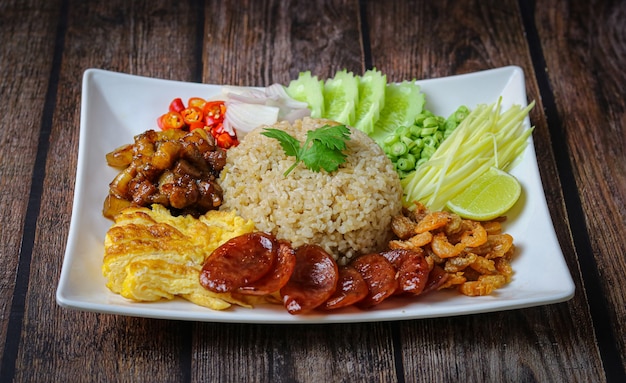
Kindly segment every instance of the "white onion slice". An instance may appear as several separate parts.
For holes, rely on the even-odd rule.
[[[253,129],[261,125],[271,125],[280,120],[286,120],[292,123],[296,120],[310,115],[307,102],[301,102],[290,97],[282,85],[277,83],[263,89],[233,86],[226,86],[221,89],[226,98],[226,111],[224,123],[225,130],[233,136],[236,131],[240,138]]]
[[[282,118],[279,116],[280,119],[288,121],[292,123],[296,120],[302,119],[305,117],[309,117],[311,113],[310,109],[306,108],[302,109],[294,109],[290,111],[286,114],[282,116]]]
[[[245,103],[233,100],[226,101],[226,112],[223,127],[230,135],[234,135],[236,130],[238,138],[242,138],[246,134],[255,128],[261,125],[272,125],[278,121],[279,108],[273,106]]]
[[[288,95],[285,89],[281,84],[275,83],[266,88],[265,92],[268,97],[279,102],[286,107],[294,109],[304,109],[308,108],[308,103],[299,101],[292,98]]]

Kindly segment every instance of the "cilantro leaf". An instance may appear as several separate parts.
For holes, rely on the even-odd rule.
[[[331,149],[345,150],[346,146],[346,142],[349,138],[350,132],[348,128],[344,125],[334,126],[325,125],[325,126],[307,132],[307,139],[315,140],[314,142],[319,140],[322,144]]]
[[[301,158],[302,162],[311,170],[318,172],[322,168],[329,173],[338,169],[338,166],[344,162],[347,156],[340,151],[329,147],[323,144],[321,141],[315,140],[310,148],[311,150],[304,152]]]
[[[299,157],[300,147],[300,142],[295,138],[284,131],[277,129],[270,128],[266,128],[261,134],[270,138],[274,138],[278,140],[286,155],[291,156]]]
[[[317,129],[308,131],[306,140],[303,146],[296,138],[279,129],[266,128],[261,134],[268,137],[278,140],[286,155],[295,157],[297,161],[283,174],[286,176],[301,162],[309,169],[318,173],[322,168],[328,172],[336,171],[341,163],[342,164],[348,156],[342,152],[346,147],[346,141],[350,139],[350,130],[344,125],[331,126],[326,125]]]

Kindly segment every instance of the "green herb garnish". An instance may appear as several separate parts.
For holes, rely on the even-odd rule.
[[[261,134],[267,137],[278,140],[286,155],[295,157],[296,161],[284,174],[285,177],[297,166],[299,162],[303,162],[307,168],[318,173],[322,168],[328,172],[336,171],[338,166],[344,162],[347,156],[342,151],[346,149],[346,141],[349,140],[350,130],[344,125],[331,126],[326,125],[317,129],[308,131],[306,140],[303,146],[296,138],[284,131],[277,129],[267,128]]]

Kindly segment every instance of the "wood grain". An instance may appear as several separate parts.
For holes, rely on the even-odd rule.
[[[579,294],[571,303],[508,313],[469,317],[463,320],[445,320],[403,323],[401,336],[405,366],[430,366],[419,371],[405,370],[408,380],[417,380],[422,374],[431,374],[427,380],[436,380],[444,373],[443,381],[453,381],[467,378],[471,381],[549,381],[559,376],[571,381],[592,379],[602,373],[602,363],[594,362],[582,369],[572,368],[572,363],[584,363],[588,360],[573,361],[571,357],[581,345],[581,338],[589,351],[600,355],[593,341],[591,319],[584,311],[584,296]],[[497,4],[487,4],[483,2],[441,2],[425,4],[421,2],[399,2],[393,4],[403,8],[393,10],[394,19],[384,19],[384,4],[376,2],[368,3],[368,18],[371,29],[373,64],[386,73],[393,73],[397,80],[410,77],[425,78],[445,76],[509,65],[519,65],[526,73],[528,97],[537,101],[538,105],[531,117],[536,129],[534,134],[542,175],[555,173],[554,159],[541,153],[550,153],[549,136],[536,83],[532,80],[533,68],[525,46],[523,25],[515,2],[502,1]],[[569,235],[566,219],[555,220],[561,243],[567,243]],[[563,206],[552,205],[553,218],[564,217]],[[570,250],[567,263],[574,275],[578,267]],[[559,184],[549,180],[545,189],[558,191]],[[432,361],[432,354],[442,354],[446,357]],[[482,365],[483,360],[491,360],[492,368]],[[389,49],[387,42],[393,40],[395,48]],[[446,344],[455,351],[442,349]],[[437,323],[441,323],[442,332],[438,331]],[[518,355],[523,355],[526,360],[521,361]],[[550,364],[545,363],[547,353]],[[588,326],[577,327],[582,322]],[[553,348],[557,343],[558,351]]]
[[[232,3],[219,1],[209,4],[206,10],[206,37],[203,56],[204,64],[204,82],[210,83],[252,86],[266,86],[276,82],[285,84],[297,77],[299,72],[309,70],[322,79],[333,76],[336,71],[346,68],[360,74],[363,69],[358,5],[357,1],[302,1],[298,2],[270,1],[248,1]],[[220,14],[216,19],[213,14]]]
[[[325,381],[340,382],[369,381],[392,382],[397,380],[393,357],[390,324],[327,325],[224,325],[200,324],[197,339],[194,343],[196,350],[197,366],[193,366],[194,380],[202,381],[209,377],[215,377],[216,381],[300,382],[312,382]]]
[[[626,138],[626,93],[623,86],[626,82],[623,64],[626,59],[626,28],[623,21],[626,16],[626,3],[618,1],[599,1],[588,3],[556,2],[554,7],[536,9],[536,23],[542,39],[542,44],[547,66],[547,72],[554,91],[561,126],[557,127],[566,141],[587,229],[593,254],[585,254],[580,256],[593,257],[598,266],[602,291],[602,296],[591,299],[607,299],[613,334],[625,334],[626,327],[626,281],[622,276],[626,274],[626,243],[623,239],[626,232],[626,166],[624,166]],[[624,370],[626,368],[626,336],[616,337]]]
[[[0,380],[25,382],[52,381],[189,382],[194,381],[323,382],[382,381],[599,381],[624,376],[626,348],[625,245],[626,221],[625,112],[625,3],[617,0],[582,2],[555,1],[544,3],[510,0],[457,2],[324,0],[283,2],[278,0],[206,1],[28,1],[0,0],[0,100],[0,267],[0,337],[4,344]],[[324,79],[344,68],[359,74],[372,65],[384,72],[390,81],[439,77],[481,70],[515,64],[525,70],[527,98],[538,102],[530,117],[540,172],[556,233],[577,288],[575,298],[565,303],[503,312],[411,321],[322,325],[254,325],[171,321],[72,311],[56,306],[54,294],[63,259],[71,214],[78,150],[82,75],[86,68],[98,68],[160,78],[207,83],[262,86],[277,82],[285,84],[306,69]]]
[[[22,346],[16,362],[16,381],[37,381],[43,376],[55,377],[61,381],[179,381],[188,373],[189,361],[181,357],[188,348],[190,329],[189,323],[93,314],[62,309],[55,304],[54,291],[59,274],[70,220],[79,135],[81,84],[83,70],[92,67],[158,77],[191,81],[197,68],[193,60],[184,60],[196,55],[197,14],[192,4],[181,1],[175,3],[166,1],[86,3],[77,1],[68,3],[66,25],[55,112],[51,122],[52,128],[44,187],[46,192],[42,197],[40,214],[37,224],[37,239],[34,250],[23,330]]]
[[[22,248],[32,246],[32,227],[26,227],[26,243],[23,243],[24,228],[29,200],[40,132],[44,112],[55,43],[49,36],[54,34],[58,20],[58,2],[50,2],[40,7],[37,1],[5,1],[0,4],[0,56],[0,72],[3,76],[0,85],[0,186],[0,339],[5,339],[15,287],[18,264]],[[35,215],[38,205],[30,205]],[[32,13],[28,14],[24,9],[29,9]],[[19,291],[20,296],[25,291]]]

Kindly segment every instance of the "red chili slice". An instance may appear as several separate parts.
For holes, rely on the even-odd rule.
[[[227,149],[234,146],[237,146],[239,142],[238,141],[237,139],[231,136],[227,133],[225,133],[227,132],[219,134],[216,138],[216,142],[218,146],[222,148]]]
[[[377,253],[357,257],[351,264],[363,277],[368,287],[369,293],[364,299],[356,303],[357,307],[368,308],[380,303],[390,296],[396,291],[398,284],[396,277],[396,270],[392,263],[382,255]]]
[[[295,253],[296,261],[295,269],[286,285],[279,290],[285,307],[290,314],[298,314],[305,313],[323,304],[335,291],[338,279],[338,267],[334,259],[322,247],[315,245],[305,245],[298,248]]]
[[[183,102],[181,98],[176,98],[174,99],[173,99],[169,106],[169,111],[174,112],[180,113],[185,107]]]
[[[398,288],[397,293],[409,293],[415,295],[421,294],[428,280],[430,272],[430,268],[422,250],[417,251],[406,249],[387,250],[381,254],[393,264],[397,271],[396,278],[398,281]]]
[[[361,274],[353,267],[349,265],[339,267],[339,277],[336,290],[333,294],[321,307],[322,309],[329,310],[336,309],[349,306],[354,304],[365,298],[368,295],[369,291],[367,284]]]
[[[182,115],[178,112],[173,111],[169,111],[158,118],[157,121],[158,126],[163,130],[174,129],[180,129],[184,127],[184,121]]]
[[[208,127],[212,127],[217,124],[223,122],[224,120],[226,110],[225,101],[211,101],[205,103],[202,111],[205,116],[205,121]]]
[[[211,134],[216,138],[221,134],[226,133],[222,123],[212,123],[206,122],[206,126],[212,127],[210,129]]]
[[[200,109],[201,111],[203,110],[206,103],[206,100],[200,97],[190,97],[187,104],[190,107],[196,107]]]
[[[277,257],[275,267],[262,278],[250,284],[248,284],[237,289],[237,292],[247,295],[266,295],[280,290],[288,281],[295,267],[296,263],[295,251],[294,251],[289,243],[285,241],[279,241]]]
[[[200,277],[201,285],[214,292],[222,293],[232,291],[242,286],[247,285],[260,279],[271,270],[275,262],[278,244],[274,237],[265,233],[255,232],[242,235],[231,239],[216,249],[204,263]]]
[[[204,126],[204,114],[202,113],[202,109],[197,108],[194,106],[189,106],[181,111],[179,115],[183,116],[183,120],[186,124],[190,126],[196,124],[200,126]]]

